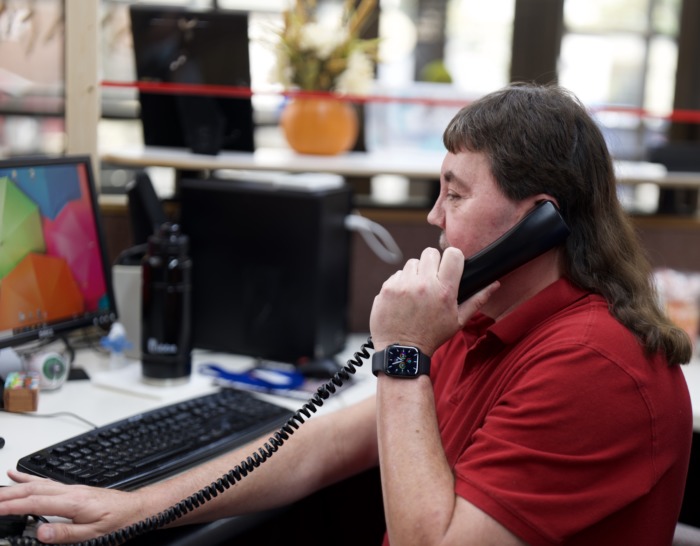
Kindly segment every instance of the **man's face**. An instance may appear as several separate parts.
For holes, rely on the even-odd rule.
[[[527,213],[530,205],[512,201],[501,193],[491,172],[487,157],[482,153],[463,151],[456,154],[447,153],[442,165],[439,196],[428,216],[428,222],[442,229],[440,244],[442,249],[450,246],[459,248],[467,258],[479,251],[503,234]]]

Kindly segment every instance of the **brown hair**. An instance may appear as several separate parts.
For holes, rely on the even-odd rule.
[[[453,154],[465,149],[485,153],[490,161],[492,172],[503,194],[516,201],[540,193],[546,193],[557,199],[562,215],[572,230],[565,244],[565,273],[570,280],[582,288],[602,295],[608,302],[612,314],[638,337],[649,352],[661,351],[670,363],[682,363],[690,361],[692,348],[687,334],[671,322],[660,309],[653,283],[651,268],[630,221],[618,202],[613,164],[601,131],[579,100],[561,87],[514,84],[507,88],[491,93],[462,109],[447,126],[442,139],[446,147]]]

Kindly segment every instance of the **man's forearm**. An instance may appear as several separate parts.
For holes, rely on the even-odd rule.
[[[453,476],[445,458],[435,416],[432,386],[427,375],[411,381],[380,376],[377,397],[379,452],[387,527],[392,545],[416,544],[423,546],[437,543],[436,538],[443,536],[449,526],[455,503],[454,484]]]
[[[373,402],[365,402],[356,407],[312,418],[301,426],[270,458],[226,491],[179,520],[175,524],[193,523],[261,511],[288,504],[300,499],[323,487],[369,467],[377,456],[359,451],[366,439],[375,435]],[[248,445],[195,468],[170,480],[143,489],[137,494],[146,496],[148,506],[159,506],[159,511],[178,502],[218,479],[255,452],[271,435],[266,435]],[[374,439],[369,443],[376,446]]]

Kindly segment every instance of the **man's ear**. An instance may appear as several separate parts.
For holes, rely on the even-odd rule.
[[[553,202],[556,207],[560,209],[559,204],[557,199],[550,195],[546,193],[541,193],[536,195],[528,198],[532,200],[532,205],[533,207],[541,202],[545,201],[549,201]]]

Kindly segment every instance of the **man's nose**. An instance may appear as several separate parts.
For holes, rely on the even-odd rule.
[[[443,217],[441,200],[439,196],[438,198],[429,212],[427,217],[427,221],[432,225],[434,225],[438,227],[442,227],[442,219]]]

